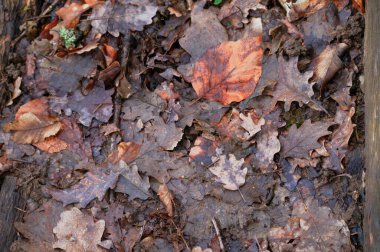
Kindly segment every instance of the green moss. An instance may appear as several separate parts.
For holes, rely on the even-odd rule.
[[[59,33],[62,39],[63,39],[64,45],[67,49],[68,48],[75,46],[76,38],[74,30],[72,29],[69,30],[64,27],[61,27],[59,31]]]

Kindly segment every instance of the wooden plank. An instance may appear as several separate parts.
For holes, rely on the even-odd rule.
[[[380,0],[367,0],[366,8],[365,51],[365,105],[366,127],[366,148],[365,152],[366,158],[366,179],[365,183],[366,189],[364,217],[363,221],[365,237],[365,251],[380,251]]]
[[[0,193],[0,240],[0,250],[3,252],[9,251],[9,249],[16,236],[16,231],[13,224],[17,220],[21,220],[22,213],[16,209],[22,207],[22,199],[19,194],[16,190],[16,186],[17,178],[10,176],[6,176],[2,185]]]

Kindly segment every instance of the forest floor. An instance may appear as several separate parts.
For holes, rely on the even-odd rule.
[[[18,234],[11,251],[195,251],[362,251],[363,241],[364,162],[363,157],[364,134],[363,64],[364,7],[359,0],[323,0],[319,1],[251,0],[196,1],[188,0],[79,0],[75,1],[40,1],[25,9],[24,35],[14,40],[14,51],[2,76],[11,90],[0,117],[0,186],[5,176],[17,177],[17,187],[25,201],[25,206],[14,210],[23,212],[23,219],[14,224]]]

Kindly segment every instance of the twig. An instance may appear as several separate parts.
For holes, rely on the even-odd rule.
[[[218,228],[215,218],[212,218],[212,222],[216,231],[217,236],[219,241],[219,245],[222,252],[225,251],[222,239],[219,228]]]
[[[262,249],[260,244],[256,236],[254,238],[258,248],[259,252],[262,252]]]
[[[182,234],[182,233],[176,225],[173,220],[171,220],[172,224],[173,224],[177,231],[177,232],[181,238],[185,245],[188,250],[190,250],[190,248],[187,243]]]

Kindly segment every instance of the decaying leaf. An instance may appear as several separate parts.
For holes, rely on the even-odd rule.
[[[264,10],[267,8],[259,2],[261,1],[259,0],[249,0],[251,1],[243,0],[232,0],[232,1],[223,5],[218,15],[219,20],[221,20],[236,13],[240,13],[241,11],[244,18],[248,16],[250,10],[256,10],[261,9],[259,10]]]
[[[341,125],[333,132],[331,141],[326,144],[326,148],[330,155],[324,159],[323,166],[325,168],[331,169],[340,172],[344,169],[341,163],[343,159],[348,151],[348,144],[354,128],[356,125],[352,123],[351,117],[355,114],[355,108],[353,107],[348,111],[344,111],[338,110],[335,119],[336,124],[337,123]]]
[[[96,62],[91,54],[84,55],[71,55],[67,58],[51,57],[43,57],[37,61],[37,65],[38,73],[35,78],[37,83],[37,87],[43,89],[47,89],[51,94],[56,95],[62,96],[74,91],[80,86],[80,80],[85,77],[89,76],[96,68]],[[30,89],[35,88],[33,87],[29,87]]]
[[[18,77],[14,82],[14,85],[12,95],[10,99],[6,105],[7,106],[9,106],[13,104],[13,100],[17,98],[22,92],[20,88],[22,81],[22,77]]]
[[[224,184],[223,188],[230,190],[238,190],[240,186],[242,186],[245,182],[245,177],[247,173],[247,168],[241,169],[244,163],[244,159],[237,160],[233,154],[229,154],[228,159],[227,159],[226,155],[222,155],[218,157],[213,157],[212,160],[215,164],[209,169],[213,174],[217,176],[217,181]]]
[[[145,131],[148,135],[152,135],[159,146],[165,149],[166,150],[172,150],[177,146],[178,142],[182,140],[183,133],[182,129],[178,128],[174,123],[165,123],[162,118],[158,117],[156,117],[151,126],[146,128]]]
[[[138,172],[138,167],[132,164],[130,168],[123,160],[118,163],[118,165],[112,169],[120,174],[119,180],[114,191],[118,192],[125,193],[129,195],[129,200],[132,200],[136,198],[139,198],[144,200],[150,197],[149,189],[150,185],[148,176],[146,176],[142,179]]]
[[[199,138],[198,136],[194,143],[194,147],[191,148],[189,155],[190,160],[200,164],[204,166],[208,166],[212,164],[212,156],[215,156],[218,145],[216,142],[201,136]]]
[[[294,123],[290,128],[287,136],[280,136],[281,147],[281,151],[280,153],[283,158],[289,157],[302,158],[309,158],[309,151],[321,147],[321,145],[318,141],[318,139],[324,136],[331,134],[331,132],[327,130],[331,125],[336,124],[333,122],[327,122],[319,121],[312,124],[310,119],[304,122],[298,129]]]
[[[301,74],[297,67],[298,58],[296,57],[291,58],[287,62],[283,57],[279,57],[279,70],[278,82],[273,93],[273,102],[271,103],[276,103],[276,101],[285,101],[285,111],[289,111],[291,103],[296,100],[300,105],[309,103],[311,101],[311,97],[314,93],[312,87],[312,85],[307,82],[313,75],[312,70]]]
[[[262,172],[267,172],[273,170],[275,166],[273,159],[275,154],[279,152],[281,148],[280,142],[278,139],[278,131],[275,129],[270,129],[261,131],[257,138],[257,151],[255,155],[255,160],[254,165],[258,167]]]
[[[173,201],[174,199],[172,194],[168,188],[166,184],[161,184],[159,187],[158,191],[157,195],[158,193],[159,198],[164,205],[167,211],[169,217],[173,217],[174,216]]]
[[[286,10],[289,21],[293,21],[298,19],[302,17],[308,16],[312,14],[326,6],[331,1],[327,0],[299,0],[288,2],[290,1],[283,0],[279,0],[280,3],[284,8]]]
[[[109,188],[114,188],[118,179],[119,174],[112,172],[112,171],[108,174],[100,170],[96,172],[87,172],[85,176],[79,183],[68,189],[64,190],[50,189],[50,193],[54,199],[62,202],[65,206],[74,203],[79,203],[80,207],[85,209],[86,205],[96,198],[102,200],[105,194]]]
[[[42,141],[49,137],[57,134],[63,125],[59,122],[57,118],[46,116],[39,115],[38,116],[30,112],[22,114],[18,119],[17,118],[14,122],[4,125],[4,131],[8,132],[13,131],[15,132],[12,138],[12,140],[18,143],[27,144],[37,143]]]
[[[325,50],[316,58],[314,60],[314,74],[312,80],[318,82],[321,86],[321,90],[323,91],[325,86],[335,75],[341,68],[343,63],[339,57],[348,47],[345,43],[341,43],[335,46],[327,46]]]
[[[261,130],[261,125],[262,127],[265,123],[265,119],[264,118],[260,118],[256,123],[253,121],[252,116],[249,112],[247,116],[241,113],[239,116],[242,121],[241,127],[245,129],[246,131],[244,135],[244,139],[248,139],[252,138],[255,134]]]
[[[297,200],[293,206],[292,216],[288,220],[288,222],[284,228],[280,227],[275,227],[270,230],[268,236],[271,248],[277,251],[287,247],[296,252],[307,251],[351,251],[350,234],[347,224],[342,219],[334,217],[334,216],[329,207],[322,207],[318,205],[318,201],[312,198],[307,198],[304,203],[303,200]]]
[[[114,89],[105,90],[105,87],[94,87],[88,95],[84,96],[80,90],[75,91],[71,97],[71,101],[68,105],[72,110],[76,112],[80,115],[79,120],[80,123],[86,126],[90,126],[93,118],[105,123],[109,120],[112,115],[113,108],[112,95],[114,93]]]
[[[228,40],[228,35],[224,27],[220,23],[215,13],[210,10],[204,9],[203,8],[205,1],[198,1],[192,11],[191,16],[191,25],[185,32],[183,37],[179,41],[181,47],[187,51],[191,56],[193,61],[197,60],[205,53],[207,49],[218,46],[221,43]]]
[[[107,1],[102,5],[94,9],[90,18],[92,20],[91,24],[96,32],[104,34],[108,31],[112,36],[118,37],[120,33],[127,34],[131,31],[142,31],[144,26],[150,24],[158,9],[154,1],[148,0],[121,0],[119,1]]]
[[[62,19],[61,26],[65,27],[66,28],[73,28],[78,24],[81,14],[85,12],[98,3],[97,1],[86,1],[86,3],[84,4],[73,3],[67,2],[63,7],[56,11],[56,15],[60,17]]]
[[[117,150],[111,153],[108,157],[109,162],[115,164],[122,160],[127,164],[133,161],[137,158],[140,153],[141,145],[137,144],[133,142],[122,142],[118,144]]]
[[[194,68],[192,85],[199,98],[204,98],[208,100],[219,102],[225,106],[233,102],[239,102],[250,96],[254,91],[260,77],[262,69],[261,62],[263,51],[261,47],[261,37],[254,37],[233,41],[225,42],[215,48],[208,49],[204,55],[199,59]]]
[[[58,240],[53,245],[54,248],[58,248],[63,250],[67,252],[83,252],[87,251],[98,252],[102,252],[106,251],[97,245],[102,242],[101,241],[105,227],[105,220],[99,220],[95,222],[92,216],[84,214],[77,208],[73,207],[72,209],[65,211],[61,213],[61,217],[56,227],[54,227],[53,231],[56,236]]]
[[[331,95],[331,98],[335,100],[338,104],[340,110],[348,111],[349,110],[353,107],[355,106],[355,97],[350,96],[350,90],[352,86],[352,77],[353,73],[351,73],[346,69],[345,69],[341,71],[341,75],[337,78],[336,77],[334,83],[337,87],[337,91]]]
[[[55,240],[53,229],[57,224],[60,218],[60,214],[64,211],[62,204],[54,200],[50,200],[44,204],[44,205],[23,217],[23,222],[15,222],[15,228],[27,239],[18,240],[12,245],[23,251],[34,252],[39,252],[43,251],[50,252],[54,251],[52,244],[56,241]]]

